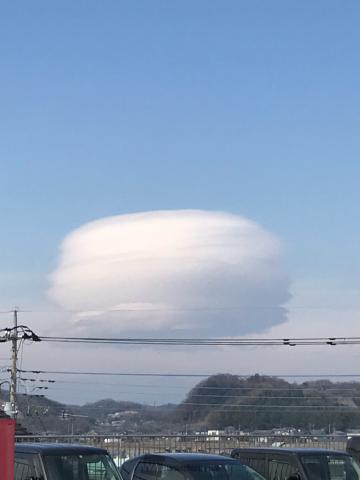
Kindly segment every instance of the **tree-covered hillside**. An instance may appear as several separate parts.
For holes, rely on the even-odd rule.
[[[291,383],[278,378],[255,375],[245,379],[231,374],[219,374],[210,377],[196,385],[179,405],[168,404],[157,406],[107,399],[79,406],[62,404],[49,399],[22,395],[18,395],[19,411],[18,420],[32,432],[73,433],[78,434],[92,432],[107,434],[134,433],[160,433],[191,432],[210,429],[222,429],[230,426],[237,430],[249,431],[285,427],[301,428],[305,430],[323,429],[327,432],[332,431],[360,428],[360,383],[356,382],[333,383],[327,380],[322,380],[300,383]],[[8,392],[2,391],[2,399],[8,398]]]
[[[190,391],[185,401],[177,407],[175,415],[178,421],[205,425],[209,428],[222,428],[228,426],[240,427],[244,429],[265,429],[277,427],[291,426],[308,429],[321,428],[339,429],[343,430],[360,426],[360,384],[355,382],[335,383],[325,380],[307,382],[299,384],[289,383],[282,379],[257,375],[244,379],[228,374],[220,374],[207,378]]]

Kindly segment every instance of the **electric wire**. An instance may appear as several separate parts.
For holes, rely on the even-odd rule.
[[[308,408],[317,409],[338,409],[355,410],[359,409],[359,406],[339,405],[283,405],[245,404],[229,404],[223,403],[219,404],[211,403],[184,402],[179,405],[182,406],[211,406],[213,407],[218,405],[224,407],[250,408],[259,409],[265,409],[269,408],[274,409],[280,409],[284,408],[289,409],[310,409]]]
[[[150,377],[174,377],[203,378],[217,375],[217,373],[162,373],[158,372],[154,373],[146,372],[111,372],[77,371],[55,370],[47,370],[35,369],[33,370],[18,370],[22,373],[58,375],[78,375],[111,376],[119,376]],[[319,379],[328,378],[360,378],[360,373],[349,373],[345,374],[341,373],[332,373],[310,374],[306,373],[302,374],[293,374],[279,373],[273,374],[265,373],[260,375],[266,378],[272,378],[276,377],[281,378],[315,378]],[[247,374],[231,374],[237,377],[246,379],[254,375],[254,373]]]
[[[360,337],[355,336],[343,337],[336,336],[326,337],[266,338],[122,338],[100,337],[72,337],[50,336],[40,336],[41,341],[46,342],[69,343],[92,344],[97,344],[140,345],[175,346],[292,346],[303,346],[324,345],[328,346],[347,345],[360,345]]]
[[[327,310],[327,309],[344,311],[351,310],[356,310],[360,309],[360,305],[345,305],[335,304],[331,305],[321,304],[310,304],[306,305],[298,304],[293,305],[289,304],[281,305],[266,305],[244,304],[243,305],[217,306],[201,306],[195,307],[185,306],[163,307],[147,307],[139,308],[123,307],[99,309],[53,309],[53,308],[18,310],[17,311],[21,313],[50,313],[57,314],[72,313],[76,314],[97,313],[102,314],[116,312],[135,312],[139,313],[144,312],[146,313],[151,312],[184,311],[206,311],[227,310],[231,311],[235,310],[270,310],[282,308],[301,310]],[[0,313],[13,313],[13,310],[9,310],[3,309]]]
[[[197,385],[195,386],[196,390],[216,390],[245,391],[249,390],[262,391],[282,391],[286,392],[291,391],[291,392],[304,391],[320,391],[324,393],[337,391],[346,392],[359,391],[359,388],[354,387],[352,388],[343,388],[342,386],[336,387],[328,387],[316,385],[312,386],[295,387],[291,384],[287,387],[265,387],[267,386],[259,387],[254,386],[252,387],[246,387],[242,386],[238,387],[229,387],[205,386]],[[173,385],[165,384],[167,385],[153,384],[139,384],[109,383],[101,382],[102,385],[137,388],[152,388],[173,389],[180,389],[189,388],[189,385],[182,384]],[[38,382],[60,383],[78,385],[99,385],[98,381],[65,380],[63,379],[58,380],[34,378],[22,378],[23,381]]]
[[[300,400],[306,401],[313,400],[325,400],[326,398],[319,396],[310,396],[306,397],[294,396],[274,396],[252,395],[220,395],[198,394],[190,394],[189,397],[204,398],[221,398],[228,399],[226,398],[237,399],[253,399],[264,400],[262,399],[271,400]],[[132,391],[126,391],[121,388],[121,395],[132,395],[147,396],[152,395],[159,396],[163,396],[165,392],[154,391],[150,392]],[[344,399],[356,400],[360,399],[360,396],[331,396],[331,400],[339,399],[343,400]],[[64,387],[53,387],[50,391],[58,391],[56,390],[68,391],[68,388]],[[91,391],[94,390],[89,386],[85,387],[81,386],[82,391],[83,389]],[[107,385],[101,384],[102,388]]]

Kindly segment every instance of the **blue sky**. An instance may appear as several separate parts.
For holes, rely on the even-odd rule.
[[[359,225],[357,218],[359,199],[359,142],[358,138],[360,69],[358,60],[360,7],[357,1],[283,2],[250,1],[69,2],[2,2],[0,23],[1,65],[0,90],[2,95],[0,121],[2,233],[0,241],[3,272],[46,273],[54,262],[59,241],[70,230],[87,221],[111,214],[169,208],[196,208],[224,210],[244,214],[276,232],[289,247],[289,261],[300,275],[357,276]],[[19,300],[26,293],[17,289]]]
[[[360,105],[359,27],[360,5],[357,1],[222,1],[196,0],[166,1],[50,2],[38,0],[30,2],[8,1],[0,5],[0,159],[1,173],[0,300],[2,309],[18,304],[24,309],[46,297],[47,276],[57,262],[59,244],[68,232],[87,222],[105,216],[149,210],[191,208],[226,211],[247,216],[278,235],[284,243],[289,272],[293,281],[317,285],[322,294],[327,287],[337,290],[335,302],[342,303],[359,290],[359,143]],[[311,302],[323,302],[321,295]]]

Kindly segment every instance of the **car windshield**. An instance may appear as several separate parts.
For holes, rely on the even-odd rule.
[[[107,455],[83,455],[79,454],[75,455],[47,455],[43,456],[44,467],[48,478],[52,480],[122,480],[111,458]]]
[[[235,463],[215,462],[217,463],[191,464],[185,468],[192,480],[264,480],[264,477],[249,467],[241,464]]]
[[[309,480],[360,480],[360,468],[351,456],[339,454],[341,455],[313,455],[303,456],[301,459],[302,463]]]

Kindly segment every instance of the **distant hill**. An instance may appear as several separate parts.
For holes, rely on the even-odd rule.
[[[277,427],[291,426],[305,429],[312,428],[326,428],[344,430],[348,428],[356,428],[360,426],[359,400],[360,396],[360,383],[354,382],[335,383],[325,380],[307,382],[300,384],[289,383],[282,379],[257,375],[244,379],[228,374],[219,374],[208,378],[200,383],[190,391],[185,401],[177,407],[175,414],[177,420],[181,422],[195,423],[210,428],[223,428],[227,426],[241,427],[243,429],[265,429]]]
[[[19,412],[18,419],[24,427],[33,433],[62,434],[83,434],[88,432],[103,434],[128,433],[140,432],[147,433],[160,432],[164,429],[172,429],[172,414],[176,406],[171,404],[156,407],[127,401],[116,401],[112,399],[106,399],[80,406],[76,405],[69,405],[54,401],[45,397],[27,396],[19,394],[18,399]],[[8,392],[3,393],[3,397],[8,396]]]
[[[325,380],[306,382],[300,384],[290,383],[282,379],[257,375],[245,379],[229,374],[218,374],[210,377],[196,385],[188,394],[185,400],[177,406],[172,404],[157,406],[144,405],[134,402],[105,399],[80,406],[63,404],[46,398],[19,395],[18,400],[20,413],[18,419],[25,428],[34,433],[80,434],[89,432],[103,434],[130,433],[172,433],[211,429],[221,429],[228,427],[250,431],[283,427],[293,427],[305,430],[320,429],[345,431],[350,428],[360,428],[360,383],[356,382],[335,383]],[[2,398],[8,398],[8,392],[2,391]]]

